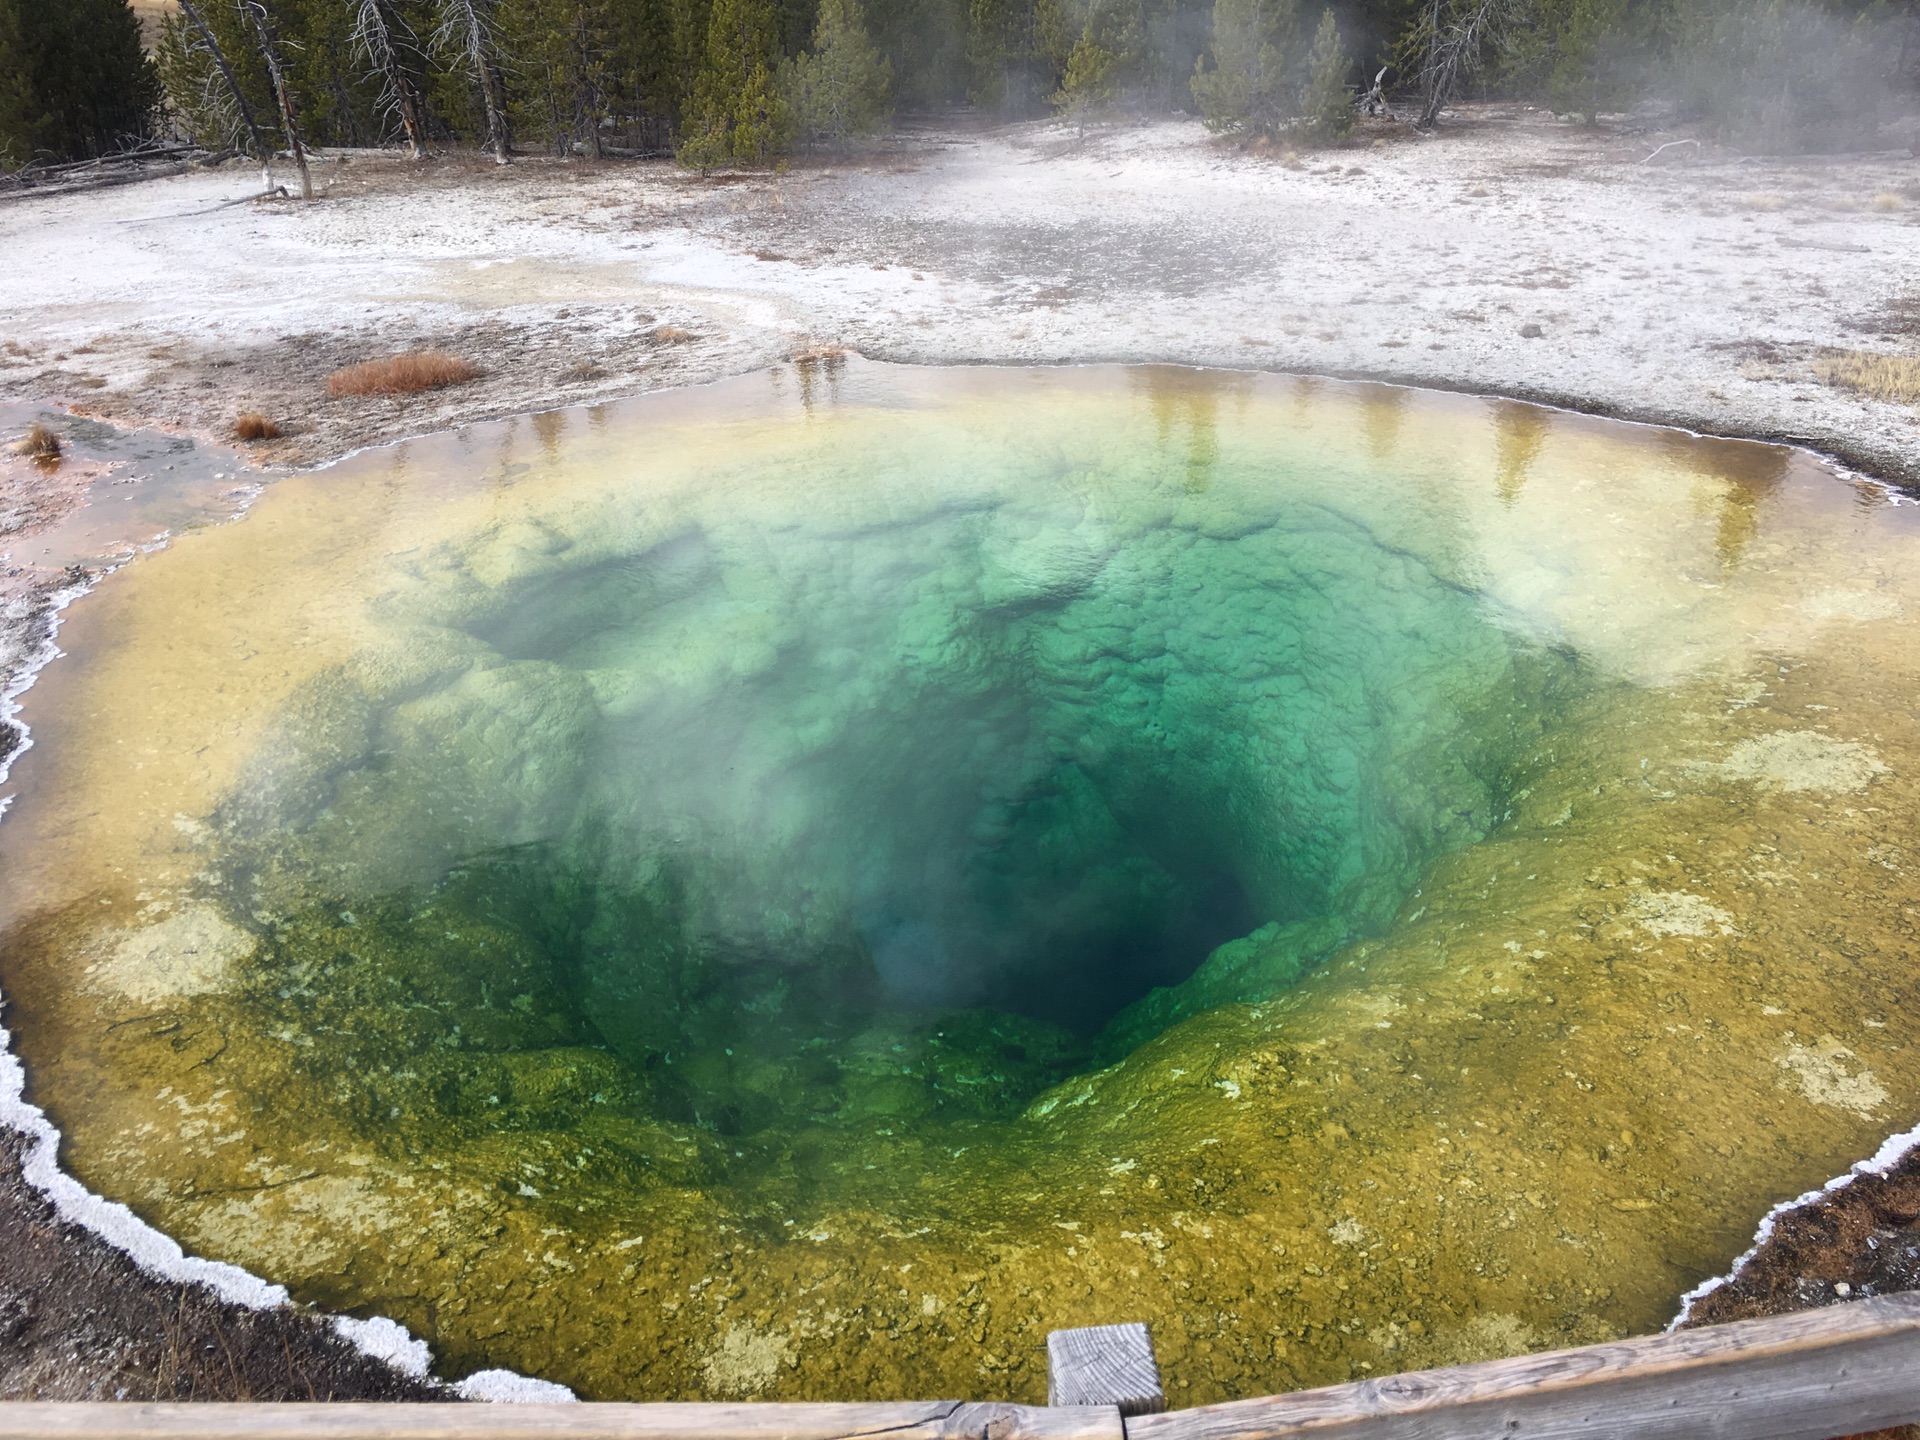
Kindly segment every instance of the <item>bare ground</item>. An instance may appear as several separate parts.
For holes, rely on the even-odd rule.
[[[922,129],[858,159],[768,175],[698,177],[667,165],[524,159],[504,169],[465,155],[425,163],[357,151],[321,163],[324,200],[225,204],[258,184],[239,166],[98,192],[28,196],[0,204],[12,281],[0,314],[0,397],[56,398],[90,414],[221,435],[240,410],[261,409],[290,432],[257,450],[263,461],[311,464],[368,442],[471,420],[716,378],[780,360],[811,343],[841,343],[878,358],[938,364],[1151,360],[1359,375],[1554,401],[1718,432],[1797,439],[1889,478],[1920,480],[1914,411],[1821,384],[1812,362],[1835,349],[1911,353],[1920,319],[1920,167],[1904,148],[1865,158],[1749,160],[1683,145],[1648,159],[1668,131],[1560,124],[1537,110],[1473,111],[1437,140],[1381,124],[1345,148],[1293,157],[1236,152],[1183,120],[1076,132],[1057,126]],[[478,383],[404,400],[329,399],[324,377],[344,364],[425,345],[463,352],[487,372]]]
[[[1684,1328],[1769,1316],[1920,1288],[1920,1153],[1911,1153],[1879,1175],[1861,1176],[1845,1187],[1778,1217],[1770,1236],[1728,1282],[1696,1303]],[[1853,1440],[1917,1440],[1920,1425],[1856,1436]]]
[[[1710,432],[1797,440],[1895,483],[1920,484],[1915,411],[1819,383],[1814,362],[1839,350],[1912,355],[1920,341],[1920,167],[1906,148],[1844,159],[1748,160],[1684,144],[1646,157],[1678,134],[1624,124],[1587,130],[1526,109],[1479,109],[1431,141],[1383,125],[1342,149],[1294,156],[1233,151],[1178,120],[1078,132],[1050,126],[923,128],[855,160],[777,175],[697,177],[666,165],[525,159],[504,170],[465,155],[411,165],[391,155],[345,154],[321,164],[322,202],[241,202],[256,178],[239,166],[102,190],[0,200],[0,243],[10,262],[0,336],[0,441],[45,414],[69,435],[68,459],[54,470],[0,459],[0,677],[14,676],[45,639],[51,597],[114,555],[216,502],[239,467],[224,445],[240,411],[267,413],[286,437],[245,447],[248,463],[270,469],[324,462],[363,445],[474,420],[721,378],[830,342],[907,363],[1022,363],[1152,360],[1355,375],[1538,399]],[[0,1130],[0,1398],[422,1398],[435,1392],[352,1350],[319,1316],[227,1306],[209,1291],[154,1281],[98,1238],[58,1218],[21,1175],[18,1134]],[[1917,1164],[1788,1217],[1742,1275],[1695,1311],[1699,1322],[1823,1303],[1920,1279]],[[324,384],[333,368],[428,346],[464,355],[482,369],[478,381],[406,398],[334,399]],[[197,500],[114,507],[127,497],[192,475]],[[115,445],[88,417],[149,429],[144,443]],[[0,723],[0,764],[18,737]]]
[[[1884,1294],[1920,1289],[1920,1153],[1911,1153],[1881,1175],[1868,1175],[1778,1218],[1771,1235],[1729,1281],[1695,1303],[1687,1328],[1785,1313]]]
[[[229,1304],[203,1286],[165,1284],[143,1273],[129,1257],[60,1217],[23,1176],[18,1132],[0,1129],[0,1319],[0,1400],[445,1400],[448,1394],[365,1355],[334,1333],[323,1316],[292,1308],[253,1311]]]

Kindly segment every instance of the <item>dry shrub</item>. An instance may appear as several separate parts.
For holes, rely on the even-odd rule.
[[[468,381],[476,377],[479,372],[465,359],[440,351],[422,351],[365,362],[341,369],[328,376],[327,392],[333,397],[411,394]]]
[[[692,332],[672,325],[660,325],[651,332],[653,340],[661,344],[678,344],[691,341],[696,338]]]
[[[1896,211],[1903,208],[1903,202],[1900,196],[1891,192],[1882,192],[1875,195],[1869,203],[1872,210],[1883,213]]]
[[[233,431],[235,438],[244,442],[251,442],[281,438],[283,432],[278,424],[259,411],[248,411],[239,415],[234,422]]]
[[[1920,405],[1920,357],[1882,354],[1856,351],[1841,351],[1816,358],[1813,369],[1818,378],[1828,384],[1882,400]]]
[[[63,446],[59,435],[44,424],[36,422],[30,428],[26,436],[16,447],[19,454],[45,464],[57,463],[62,456]]]

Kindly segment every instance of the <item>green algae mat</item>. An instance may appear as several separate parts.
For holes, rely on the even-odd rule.
[[[603,1398],[1044,1397],[1044,1333],[1057,1326],[1148,1320],[1176,1403],[1196,1403],[1655,1329],[1744,1246],[1759,1215],[1920,1120],[1916,929],[1920,512],[1795,452],[1406,389],[1178,369],[918,370],[848,360],[434,436],[275,483],[244,519],[143,558],[77,603],[24,713],[36,733],[0,836],[0,971],[19,1048],[76,1175],[182,1241],[332,1307],[399,1318],[453,1370],[507,1365]]]

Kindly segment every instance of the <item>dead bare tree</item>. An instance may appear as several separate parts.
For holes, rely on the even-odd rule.
[[[1363,115],[1393,118],[1393,112],[1385,94],[1384,80],[1392,68],[1389,64],[1379,69],[1370,87],[1356,98],[1355,107]]]
[[[508,164],[510,143],[502,99],[499,71],[493,60],[494,47],[484,7],[487,0],[440,0],[437,42],[442,48],[460,55],[480,92],[486,121],[486,147],[500,164]]]
[[[290,94],[287,88],[272,17],[260,0],[237,0],[238,7],[253,27],[257,43],[274,88],[281,116],[284,134],[299,173],[303,200],[313,200],[314,194],[310,172],[298,128]]]
[[[1419,23],[1410,39],[1410,47],[1420,53],[1418,72],[1423,98],[1422,111],[1415,128],[1424,130],[1433,128],[1443,107],[1452,98],[1459,85],[1477,69],[1487,45],[1497,39],[1513,7],[1514,0],[1427,0]]]
[[[250,104],[224,52],[192,0],[180,0],[182,12],[193,26],[201,41],[225,81],[249,134],[261,169],[263,191],[272,189],[271,160],[273,152],[258,124]]]
[[[383,81],[385,103],[397,114],[406,136],[412,159],[425,159],[425,130],[420,96],[396,48],[396,28],[401,23],[391,9],[388,0],[359,0],[353,37]]]

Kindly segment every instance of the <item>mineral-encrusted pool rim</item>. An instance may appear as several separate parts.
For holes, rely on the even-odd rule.
[[[26,1077],[23,1062],[13,1049],[11,1031],[0,1023],[0,1126],[21,1136],[25,1179],[54,1207],[56,1213],[132,1259],[145,1273],[160,1281],[205,1287],[227,1302],[247,1309],[270,1310],[293,1304],[287,1289],[231,1263],[189,1255],[175,1240],[136,1216],[128,1207],[90,1191],[62,1167],[59,1160],[60,1134],[42,1110],[25,1099]],[[61,657],[56,640],[62,611],[121,567],[114,566],[86,582],[64,588],[52,596],[47,636],[31,660],[0,692],[0,722],[16,726],[19,742],[0,762],[0,786],[7,782],[13,763],[33,746],[30,729],[17,718],[19,696],[28,690],[41,669]],[[428,1345],[394,1321],[380,1316],[362,1318],[336,1314],[329,1318],[335,1332],[365,1354],[412,1378],[429,1378],[433,1362]],[[450,1384],[450,1392],[469,1401],[554,1402],[574,1399],[568,1388],[503,1370],[478,1371]],[[0,796],[0,823],[4,820],[13,796]],[[244,508],[233,515],[233,522],[244,516]],[[0,1015],[7,997],[0,993]]]
[[[118,1205],[92,1195],[58,1168],[55,1156],[60,1139],[44,1116],[21,1098],[25,1079],[18,1060],[8,1049],[0,1063],[0,1121],[33,1136],[31,1175],[36,1183],[64,1213],[135,1257],[148,1269],[169,1279],[206,1282],[239,1303],[264,1306],[285,1303],[286,1291],[225,1262],[190,1259],[177,1245]],[[413,1374],[425,1367],[425,1342],[408,1340],[390,1321],[344,1321],[342,1329],[372,1354],[382,1354]],[[1912,1147],[1916,1133],[1907,1131],[1888,1140],[1877,1154],[1819,1190],[1776,1208],[1775,1214],[1840,1185],[1856,1174],[1878,1172]],[[14,678],[7,691],[0,719],[12,719],[17,697],[30,686],[38,670],[59,654],[51,635],[28,673]],[[1814,451],[1795,446],[1849,484],[1864,481],[1884,487],[1895,504],[1901,502],[1897,487],[1844,471]],[[29,750],[33,740],[16,718],[22,733],[21,744],[0,768],[0,782],[4,780],[13,758]],[[81,586],[62,593],[56,604],[62,610],[89,587]],[[1712,1286],[1710,1282],[1688,1296],[1688,1301]],[[1647,423],[1645,429],[1674,429]],[[1623,425],[1645,423],[1614,420]]]
[[[62,1136],[42,1110],[25,1099],[26,1067],[13,1049],[11,1029],[0,1022],[0,1125],[20,1138],[24,1178],[61,1216],[127,1257],[156,1281],[205,1287],[227,1303],[254,1311],[278,1309],[294,1303],[285,1287],[266,1280],[237,1265],[188,1254],[175,1240],[134,1214],[127,1206],[93,1193],[63,1168],[58,1155]],[[0,685],[0,726],[10,727],[14,743],[0,758],[0,786],[6,785],[14,765],[34,747],[32,729],[19,717],[20,701],[44,668],[62,656],[56,641],[66,609],[140,555],[162,549],[176,537],[169,533],[133,548],[126,558],[95,570],[86,580],[57,589],[45,601],[43,637],[24,663]],[[408,1377],[429,1379],[433,1361],[427,1344],[390,1319],[336,1314],[328,1318],[335,1332],[362,1353]],[[573,1400],[568,1388],[503,1370],[474,1372],[449,1386],[449,1394],[473,1401],[550,1402]],[[223,523],[237,523],[276,475],[261,478]],[[15,795],[0,793],[0,824],[4,822]],[[0,1016],[4,1015],[7,996],[0,991]]]

